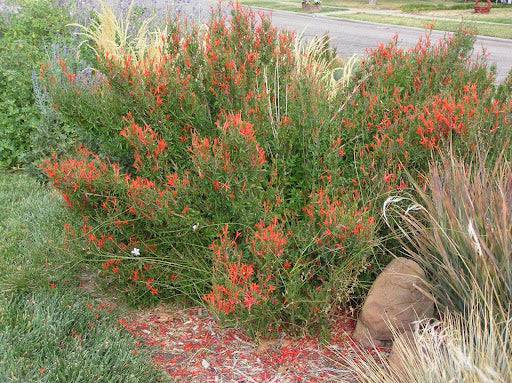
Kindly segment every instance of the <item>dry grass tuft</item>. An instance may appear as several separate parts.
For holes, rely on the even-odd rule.
[[[418,326],[411,339],[397,337],[395,348],[395,363],[390,367],[386,360],[369,358],[357,363],[346,359],[359,382],[380,383],[443,383],[454,382],[477,383],[503,383],[512,381],[512,203],[512,171],[510,162],[502,155],[490,167],[487,155],[483,155],[468,163],[448,154],[441,163],[432,164],[424,187],[416,186],[418,198],[390,197],[384,204],[384,218],[395,231],[407,255],[419,263],[429,275],[430,290],[443,316],[440,322]]]
[[[327,36],[319,37],[315,37],[308,41],[304,40],[301,36],[297,36],[295,40],[294,49],[296,69],[299,74],[307,73],[308,77],[316,79],[319,83],[323,83],[329,91],[329,95],[330,99],[334,99],[339,93],[347,87],[352,77],[357,60],[356,55],[343,62],[329,45],[329,39]]]
[[[464,316],[460,313],[446,314],[441,322],[427,324],[418,327],[411,338],[397,338],[394,348],[397,363],[391,366],[378,354],[377,358],[371,357],[357,360],[345,358],[346,362],[354,373],[356,381],[368,383],[441,383],[457,382],[472,383],[504,383],[512,381],[512,334],[510,330],[511,322],[503,323],[497,317],[492,306],[481,306],[479,302],[474,302]]]
[[[394,216],[406,254],[419,263],[430,276],[431,288],[439,307],[464,312],[467,303],[474,301],[475,297],[486,304],[491,304],[506,317],[510,314],[512,295],[512,168],[510,163],[503,155],[489,168],[486,155],[469,162],[465,162],[451,156],[445,156],[443,161],[432,165],[425,189],[417,187],[418,198],[411,205],[404,207],[395,204],[390,208],[395,212]]]
[[[81,35],[87,39],[83,42],[88,43],[93,51],[97,54],[103,55],[107,53],[115,60],[122,60],[126,55],[130,55],[134,62],[138,62],[144,59],[155,59],[157,62],[163,51],[165,40],[161,37],[167,34],[165,30],[161,30],[149,31],[153,18],[147,18],[135,27],[131,25],[134,18],[132,2],[124,18],[118,17],[111,6],[104,0],[99,0],[100,7],[96,14],[96,18],[92,21],[90,26],[86,26],[78,24],[74,25],[82,30]]]

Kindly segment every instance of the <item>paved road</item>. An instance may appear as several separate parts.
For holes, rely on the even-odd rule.
[[[301,33],[306,37],[310,37],[327,33],[331,38],[332,43],[342,56],[349,56],[353,54],[364,54],[367,48],[376,47],[379,43],[389,41],[396,33],[399,38],[399,44],[404,47],[411,47],[415,45],[424,31],[414,28],[340,20],[323,16],[301,14],[282,11],[272,11],[272,20],[276,26]],[[497,80],[501,82],[506,78],[507,74],[512,68],[512,40],[490,38],[478,36],[475,46],[475,54],[481,53],[483,47],[489,55],[489,61],[497,65]],[[446,32],[433,31],[432,40],[434,41],[444,36]]]

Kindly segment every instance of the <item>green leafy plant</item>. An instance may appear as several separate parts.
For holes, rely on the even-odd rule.
[[[40,1],[24,1],[19,4],[20,8],[17,12],[5,17],[0,26],[0,108],[2,112],[0,116],[0,167],[11,167],[22,166],[31,161],[30,151],[32,144],[32,136],[39,123],[39,116],[32,89],[32,71],[39,71],[39,65],[47,59],[46,49],[53,43],[66,41],[70,36],[66,25],[70,22],[63,8],[55,7],[51,1],[47,0]]]
[[[508,127],[509,101],[496,96],[493,76],[483,62],[469,63],[472,37],[463,33],[432,46],[427,38],[408,52],[397,47],[396,41],[379,47],[357,66],[336,61],[322,39],[307,46],[288,32],[278,32],[264,14],[260,17],[236,5],[228,21],[221,10],[214,10],[207,28],[177,20],[153,35],[143,27],[131,37],[116,38],[124,31],[105,8],[86,35],[98,55],[92,72],[85,78],[65,56],[44,67],[40,78],[63,122],[77,127],[82,146],[75,152],[49,159],[41,166],[70,207],[83,215],[82,227],[70,229],[70,235],[87,238],[92,252],[103,259],[104,275],[127,285],[139,298],[151,300],[179,295],[206,302],[220,317],[233,322],[243,321],[255,333],[279,329],[315,329],[326,322],[333,310],[355,298],[362,279],[367,280],[380,227],[377,216],[384,193],[408,188],[406,170],[417,176],[427,167],[428,159],[450,144],[463,151],[485,136],[489,143],[504,136]],[[338,76],[341,64],[347,76]]]

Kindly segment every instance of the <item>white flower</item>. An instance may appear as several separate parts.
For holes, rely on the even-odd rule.
[[[192,227],[192,230],[195,231],[198,229],[199,225],[197,222],[196,225],[195,223]]]
[[[210,364],[206,359],[202,359],[201,363],[204,369],[208,369],[210,368]]]
[[[131,252],[132,255],[135,256],[140,256],[140,249],[138,248],[133,248],[133,250]]]

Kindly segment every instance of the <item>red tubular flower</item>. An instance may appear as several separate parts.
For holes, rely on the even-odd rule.
[[[68,208],[72,208],[73,206],[72,202],[71,201],[69,196],[65,193],[63,193],[62,196]]]
[[[251,291],[246,291],[244,295],[244,299],[243,303],[246,309],[247,309],[250,311],[253,305],[254,306],[257,302],[257,300]]]
[[[177,184],[179,177],[177,173],[173,173],[173,174],[167,176],[167,184],[172,187],[174,188],[177,187]]]
[[[277,217],[273,219],[272,224],[266,225],[262,219],[259,223],[255,225],[256,231],[250,242],[252,252],[259,257],[264,257],[268,255],[272,255],[279,257],[283,254],[288,242],[287,238],[284,234],[278,227]]]
[[[154,150],[154,154],[155,158],[156,158],[167,149],[167,143],[162,139],[158,140],[158,141],[156,149]]]
[[[257,156],[253,162],[254,165],[260,166],[264,165],[267,161],[266,156],[266,154],[263,148],[262,148],[257,144],[256,143]]]
[[[146,288],[150,291],[150,293],[154,296],[158,295],[158,290],[153,286],[154,280],[154,278],[148,278],[145,283],[146,284]]]

